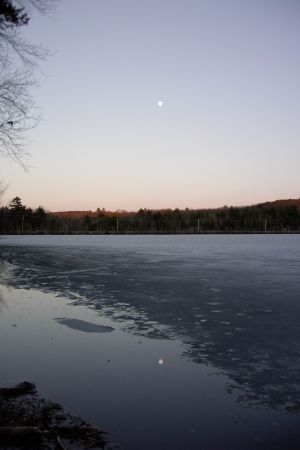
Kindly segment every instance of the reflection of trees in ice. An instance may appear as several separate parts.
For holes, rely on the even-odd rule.
[[[276,261],[276,256],[266,253],[265,260],[259,259],[250,261],[244,257],[236,262],[224,261],[215,254],[192,258],[178,256],[162,257],[119,250],[84,248],[5,248],[9,262],[16,264],[16,276],[9,282],[17,287],[28,288],[32,287],[48,292],[55,292],[73,299],[77,303],[83,303],[120,322],[127,331],[156,339],[166,339],[179,338],[184,344],[184,355],[195,362],[213,365],[218,370],[227,374],[231,381],[228,385],[228,390],[239,389],[240,400],[275,408],[300,411],[300,330],[298,324],[300,309],[298,300],[299,284],[298,269],[300,260],[289,264],[289,254],[280,254],[280,262]]]

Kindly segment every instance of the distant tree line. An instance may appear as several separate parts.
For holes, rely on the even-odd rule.
[[[23,205],[20,197],[15,197],[9,204],[7,207],[0,208],[0,234],[14,234],[33,233],[48,232],[48,216],[45,210],[41,206],[34,210]]]
[[[107,212],[103,209],[92,212],[83,213],[78,215],[65,213],[51,213],[40,207],[34,210],[23,205],[20,197],[16,197],[5,207],[0,208],[0,234],[83,234],[87,233],[104,234],[136,234],[141,233],[150,234],[211,233],[220,233],[291,232],[300,232],[300,210],[299,201],[283,203],[272,202],[243,207],[226,207],[215,209],[173,209],[160,210],[142,209],[136,212]]]

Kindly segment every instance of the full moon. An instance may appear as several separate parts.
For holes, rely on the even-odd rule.
[[[163,105],[163,100],[162,102],[161,100],[157,102],[157,105],[160,107],[164,106]]]

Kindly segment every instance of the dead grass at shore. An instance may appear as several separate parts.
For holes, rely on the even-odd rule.
[[[46,449],[57,450],[70,449],[74,450],[87,449],[106,449],[105,442],[105,433],[89,424],[83,420],[65,411],[61,405],[45,399],[39,395],[34,384],[27,382],[23,382],[16,386],[9,388],[4,388],[0,389],[0,448],[9,450],[16,449]]]

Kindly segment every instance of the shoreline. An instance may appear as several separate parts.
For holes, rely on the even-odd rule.
[[[44,232],[38,231],[40,232],[6,233],[1,233],[0,236],[61,236],[68,235],[72,236],[81,235],[87,235],[85,236],[96,235],[102,236],[109,235],[125,235],[140,236],[148,235],[152,236],[159,235],[167,236],[180,235],[194,235],[192,236],[201,235],[296,235],[300,234],[300,230],[296,231],[219,231],[216,230],[212,231],[207,231],[193,232],[185,231],[171,232],[167,231],[165,232],[161,231],[155,232],[145,232],[141,231],[137,232],[121,231],[97,232],[92,231],[90,232],[62,232],[50,233]]]
[[[104,450],[108,448],[104,437],[105,433],[77,416],[75,416],[68,411],[60,404],[44,398],[38,393],[35,384],[25,381],[12,387],[4,387],[0,388],[0,444],[1,448],[10,448],[49,449],[53,448],[63,450],[70,448],[76,449],[91,448]]]

